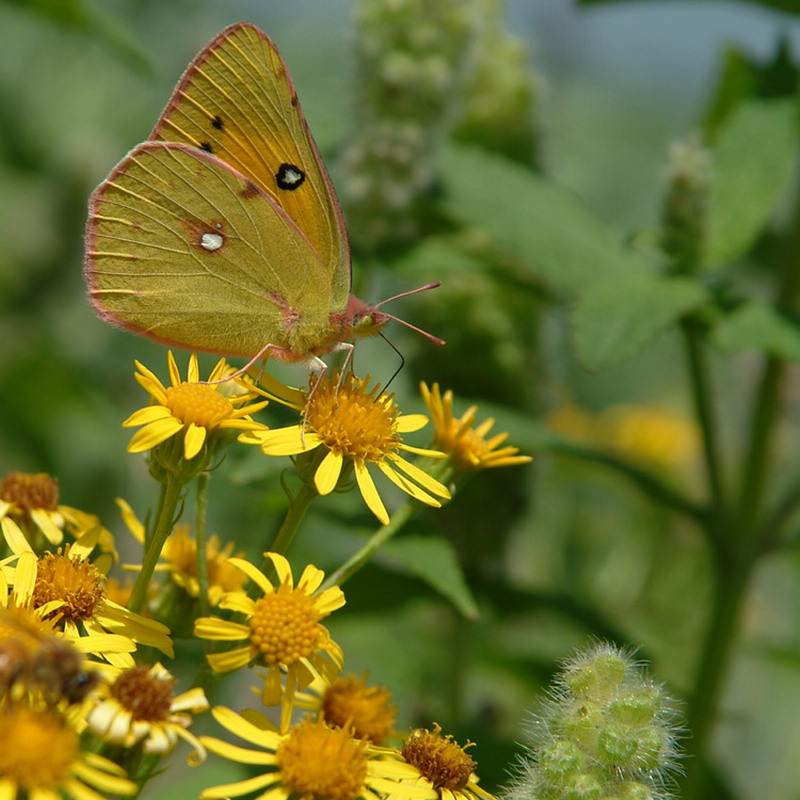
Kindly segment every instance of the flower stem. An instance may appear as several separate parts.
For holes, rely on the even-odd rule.
[[[207,550],[207,519],[208,497],[209,471],[198,474],[195,522],[195,536],[197,551],[196,559],[197,563],[198,591],[198,615],[203,616],[209,615],[209,584]]]
[[[391,518],[388,525],[381,526],[359,550],[341,566],[329,575],[323,583],[320,592],[335,585],[341,586],[354,574],[364,566],[386,541],[393,537],[408,521],[418,506],[414,501],[408,500]]]
[[[183,479],[171,473],[167,477],[160,498],[156,526],[148,543],[142,565],[131,593],[127,606],[129,610],[140,613],[145,604],[150,581],[159,558],[165,541],[172,529],[176,510],[183,485]]]
[[[270,551],[285,555],[291,544],[309,507],[315,498],[319,496],[313,485],[303,482],[300,489],[295,495],[291,497],[285,518],[269,549]],[[267,558],[262,565],[262,570],[272,570],[272,562]]]

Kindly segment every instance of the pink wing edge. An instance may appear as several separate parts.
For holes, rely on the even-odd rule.
[[[250,194],[249,197],[262,196],[284,220],[290,226],[305,240],[311,250],[316,252],[311,243],[287,213],[265,192],[248,178],[220,159],[193,146],[175,142],[147,141],[138,145],[125,156],[112,170],[108,176],[93,192],[89,200],[89,214],[85,236],[84,274],[88,291],[89,301],[95,312],[104,322],[145,337],[153,341],[170,346],[196,350],[227,356],[250,358],[253,354],[198,347],[157,335],[120,318],[103,306],[101,302],[95,295],[96,284],[95,279],[98,272],[93,263],[97,235],[94,222],[97,218],[97,209],[104,196],[106,190],[118,175],[122,174],[129,163],[142,153],[156,150],[180,151],[225,170],[243,181],[247,186],[257,190],[257,194]]]

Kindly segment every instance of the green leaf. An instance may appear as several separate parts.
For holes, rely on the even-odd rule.
[[[781,315],[775,308],[764,303],[752,302],[741,307],[721,321],[715,328],[713,340],[720,348],[730,351],[753,349],[765,351],[771,355],[793,361],[800,361],[800,326]]]
[[[715,154],[712,186],[709,199],[708,237],[704,257],[704,268],[710,270],[728,264],[746,253],[773,214],[790,178],[798,142],[797,110],[795,100],[754,100],[742,103],[731,116],[729,122],[720,132]]]
[[[440,167],[444,190],[444,207],[451,216],[465,223],[485,229],[501,247],[522,256],[533,264],[538,275],[557,290],[572,296],[610,278],[643,269],[644,263],[636,254],[625,250],[606,227],[570,192],[501,157],[477,149],[452,145],[443,148],[440,158]]]
[[[477,606],[465,579],[453,548],[447,540],[441,538],[404,536],[386,544],[382,551],[402,565],[410,572],[423,580],[445,597],[468,619],[475,619],[479,616]]]
[[[624,280],[610,281],[582,295],[573,315],[573,331],[578,357],[586,368],[596,370],[608,368],[638,353],[659,333],[688,311],[702,303],[705,298],[705,291],[697,281],[687,278],[663,278],[647,273],[639,273]]]

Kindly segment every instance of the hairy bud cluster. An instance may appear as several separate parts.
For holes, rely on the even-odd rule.
[[[527,732],[526,749],[513,782],[505,793],[504,800],[663,800],[670,796],[664,778],[674,766],[676,755],[676,733],[672,703],[661,686],[649,679],[627,654],[609,645],[602,644],[569,659],[558,677],[552,698],[533,721]]]

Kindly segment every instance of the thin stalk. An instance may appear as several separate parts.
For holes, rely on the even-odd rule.
[[[720,455],[718,428],[712,401],[712,391],[708,361],[704,346],[702,326],[696,321],[688,317],[682,320],[681,325],[686,350],[695,411],[702,433],[703,454],[714,518],[707,528],[709,534],[719,546],[721,536],[719,525],[726,515],[727,509]]]
[[[160,496],[160,503],[157,514],[157,523],[147,546],[141,569],[137,577],[127,605],[128,610],[140,613],[145,604],[150,581],[167,537],[172,529],[176,510],[183,485],[182,479],[171,473],[167,477],[163,491]]]
[[[281,554],[286,554],[311,503],[319,496],[313,485],[303,482],[299,491],[290,501],[286,516],[271,545],[270,550]]]
[[[701,800],[709,796],[708,775],[705,757],[713,730],[738,628],[740,613],[754,562],[746,560],[736,566],[722,562],[717,565],[717,581],[713,607],[690,701],[687,724],[690,735],[686,744],[686,771],[681,796],[686,800]]]
[[[207,519],[209,472],[203,472],[198,475],[197,486],[195,525],[195,536],[197,552],[196,558],[197,564],[198,590],[198,610],[199,616],[207,616],[210,610],[209,605],[209,586],[207,548]]]
[[[328,575],[321,587],[320,591],[336,586],[341,586],[367,563],[377,551],[407,523],[418,506],[414,501],[408,500],[391,518],[388,525],[381,526],[357,552],[340,567]]]

